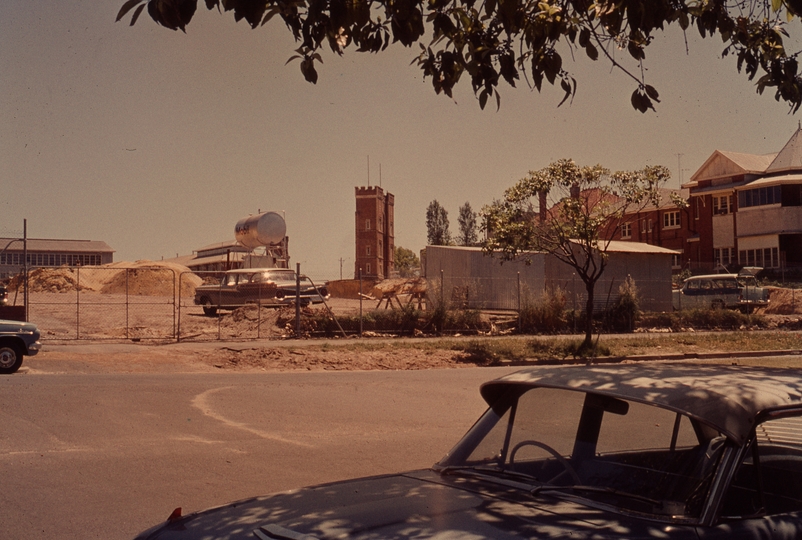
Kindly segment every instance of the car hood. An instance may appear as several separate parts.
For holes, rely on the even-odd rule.
[[[534,497],[523,491],[476,479],[442,476],[432,471],[415,471],[408,473],[346,481],[236,502],[173,520],[142,533],[136,540],[265,539],[313,540],[318,539],[472,539],[569,538],[573,539],[642,538],[688,538],[696,536],[691,529],[638,520],[627,520],[618,515],[544,495]]]
[[[0,319],[0,333],[33,333],[37,331],[36,325],[32,323],[12,320],[6,320]]]

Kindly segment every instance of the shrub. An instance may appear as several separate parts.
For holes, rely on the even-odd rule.
[[[628,275],[624,282],[619,286],[618,295],[614,304],[603,313],[604,326],[606,330],[617,332],[629,332],[633,331],[640,312],[639,307],[638,289],[633,279]]]
[[[519,330],[523,333],[554,333],[566,331],[567,327],[565,313],[566,299],[564,291],[560,288],[544,289],[539,302],[532,302],[527,299],[522,305],[519,315],[520,326]]]

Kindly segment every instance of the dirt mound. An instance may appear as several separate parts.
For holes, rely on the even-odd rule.
[[[802,290],[798,290],[782,288],[770,288],[769,293],[770,303],[762,312],[769,314],[791,314],[802,313]]]
[[[121,262],[95,267],[74,267],[36,268],[29,273],[28,284],[30,292],[68,293],[78,291],[89,291],[107,294],[125,294],[159,296],[172,296],[180,284],[182,296],[193,296],[195,288],[203,281],[196,275],[191,273],[187,267],[172,263],[148,261],[136,261],[135,263]],[[9,284],[10,290],[21,290],[22,280],[20,276],[16,276]]]
[[[60,293],[73,292],[77,290],[86,290],[93,291],[98,290],[96,280],[91,277],[86,271],[81,275],[76,269],[67,267],[60,267],[56,268],[38,268],[34,269],[29,273],[28,282],[29,292],[45,292]],[[22,276],[16,276],[10,281],[9,288],[12,290],[22,290]]]
[[[194,296],[195,288],[202,283],[201,278],[194,274],[190,273],[189,269],[181,265],[170,263],[147,261],[137,261],[136,263],[122,267],[108,279],[99,292],[110,294],[126,294],[148,296],[172,296],[180,286],[182,296]]]

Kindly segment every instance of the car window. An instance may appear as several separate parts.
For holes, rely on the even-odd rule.
[[[686,283],[686,288],[690,290],[698,290],[700,286],[700,282],[697,280],[691,280]]]
[[[270,272],[270,279],[277,282],[281,281],[282,282],[295,282],[295,273],[291,271],[287,272]]]
[[[751,443],[725,496],[722,508],[722,515],[729,518],[765,515],[772,515],[802,511],[802,415],[782,418],[771,419],[757,426]]]
[[[226,274],[224,284],[228,286],[232,286],[236,285],[237,281],[237,275],[235,274]]]
[[[708,290],[712,288],[712,284],[711,280],[701,280],[700,285],[701,289]]]
[[[720,433],[681,414],[654,406],[605,396],[561,389],[535,388],[525,392],[506,409],[491,409],[464,441],[465,449],[458,447],[440,464],[447,467],[481,467],[482,471],[496,469],[531,478],[532,482],[589,499],[627,511],[669,517],[696,518],[700,516],[726,442]]]

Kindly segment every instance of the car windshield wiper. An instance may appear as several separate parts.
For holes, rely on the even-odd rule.
[[[601,493],[623,497],[648,503],[657,506],[662,506],[661,502],[651,498],[644,496],[624,491],[609,487],[581,485],[574,485],[556,486],[544,484],[533,488],[530,492],[533,496],[539,493],[574,491],[579,491],[593,493]]]
[[[476,465],[478,466],[469,466],[456,465],[452,466],[446,466],[435,470],[442,475],[452,475],[465,474],[481,476],[492,476],[498,478],[512,479],[524,481],[529,488],[532,484],[536,484],[535,489],[542,487],[541,482],[536,477],[523,473],[507,469],[502,469],[497,467]]]

